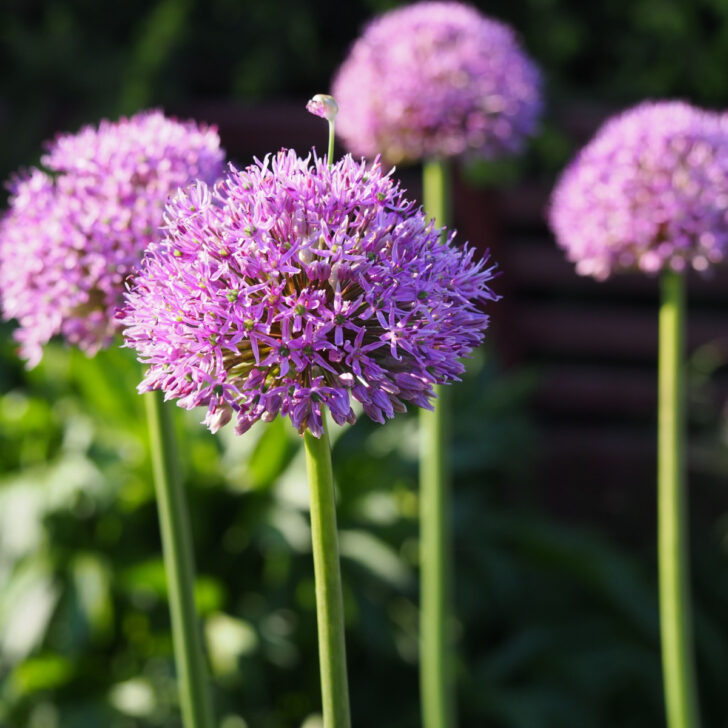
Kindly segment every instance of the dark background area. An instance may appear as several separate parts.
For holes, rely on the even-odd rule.
[[[503,270],[489,348],[474,359],[465,383],[455,390],[454,448],[458,678],[462,728],[594,728],[663,726],[654,556],[656,281],[624,275],[602,285],[576,276],[546,230],[543,214],[555,176],[606,115],[646,98],[677,97],[715,108],[728,107],[728,0],[646,0],[588,3],[571,0],[474,3],[514,27],[545,74],[546,113],[540,133],[520,159],[458,168],[454,219],[462,238],[491,251]],[[0,379],[0,722],[1,728],[135,728],[177,725],[164,586],[135,366],[129,350],[106,351],[91,361],[54,343],[39,368],[28,374],[14,356],[10,323],[4,327]],[[324,145],[325,125],[305,112],[305,99],[327,89],[332,74],[368,17],[397,3],[200,0],[45,2],[0,1],[0,177],[38,161],[42,142],[57,133],[152,106],[218,124],[223,144],[238,163],[284,146]],[[200,581],[197,591],[210,645],[222,728],[315,728],[318,694],[311,558],[298,438],[280,421],[243,438],[213,437],[198,426],[199,414],[177,412],[193,513]],[[364,421],[343,433],[335,445],[355,726],[417,727],[417,557],[416,418],[406,416],[382,428]],[[698,661],[706,726],[728,726],[728,701],[722,682],[728,669],[728,518],[725,402],[728,397],[728,277],[722,272],[690,282],[691,505]],[[419,169],[398,171],[412,195],[419,198]]]
[[[193,101],[225,99],[250,104],[279,99],[308,99],[314,89],[325,89],[335,68],[368,18],[397,4],[390,2],[299,2],[292,0],[258,3],[241,0],[174,0],[98,3],[91,0],[5,0],[0,8],[2,129],[12,144],[2,145],[2,173],[35,159],[38,142],[61,128],[70,129],[104,115],[113,117],[152,105],[169,107]],[[485,12],[514,26],[529,52],[545,71],[548,108],[551,114],[565,102],[621,106],[649,97],[678,96],[706,105],[723,106],[728,96],[728,4],[723,0],[646,0],[586,3],[575,0],[496,0],[477,4]],[[552,164],[563,163],[568,149],[551,150]]]

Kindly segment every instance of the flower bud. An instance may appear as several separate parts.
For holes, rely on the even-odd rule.
[[[306,108],[310,113],[330,121],[334,120],[339,111],[338,104],[332,96],[324,94],[318,94],[308,101]]]

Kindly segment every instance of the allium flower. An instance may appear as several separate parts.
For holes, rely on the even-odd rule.
[[[680,272],[690,266],[700,271],[724,258],[728,244],[728,137],[725,119],[718,114],[704,111],[681,102],[665,101],[643,103],[607,121],[561,176],[552,196],[548,219],[558,241],[581,274],[603,279],[616,271],[637,270],[654,273],[666,267]]]
[[[541,110],[540,72],[520,48],[513,32],[508,26],[485,17],[470,6],[453,2],[421,2],[386,13],[374,20],[354,44],[334,79],[332,92],[341,107],[336,129],[351,152],[373,157],[379,154],[392,163],[453,156],[468,152],[488,158],[519,150],[525,137],[532,135]]]
[[[293,151],[283,151],[240,171],[232,167],[213,190],[201,182],[178,193],[165,210],[166,237],[150,247],[126,300],[124,336],[149,367],[140,390],[161,389],[183,407],[208,406],[205,422],[214,432],[236,415],[236,432],[243,433],[256,421],[287,415],[300,432],[322,433],[323,407],[328,407],[337,424],[354,420],[350,398],[360,401],[366,413],[379,423],[405,409],[405,401],[428,408],[433,384],[455,381],[464,368],[457,358],[467,355],[482,339],[488,321],[478,304],[497,298],[486,285],[494,273],[468,251],[440,242],[440,232],[404,195],[376,161],[370,168],[347,156],[331,167],[318,157],[299,159]]]
[[[47,171],[33,169],[10,182],[10,208],[0,223],[0,284],[4,318],[18,318],[20,327],[15,336],[21,345],[21,354],[33,367],[42,357],[42,345],[58,333],[90,354],[109,343],[119,325],[114,317],[122,301],[125,279],[139,261],[146,246],[158,236],[167,195],[198,177],[212,181],[222,172],[223,156],[216,131],[192,122],[182,123],[165,118],[160,111],[142,113],[116,123],[102,122],[98,128],[88,126],[75,135],[58,136],[41,160]]]

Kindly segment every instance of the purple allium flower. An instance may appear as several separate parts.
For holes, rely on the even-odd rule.
[[[38,363],[42,355],[42,345],[58,333],[90,354],[109,343],[119,325],[114,316],[122,302],[125,279],[140,260],[147,245],[158,237],[167,195],[198,177],[212,181],[222,172],[223,157],[216,130],[190,122],[182,123],[165,118],[161,112],[151,111],[114,123],[103,121],[98,128],[87,126],[77,134],[59,136],[50,144],[42,162],[47,171],[33,169],[11,181],[10,208],[0,223],[0,283],[4,318],[17,318],[21,326],[15,334],[30,367]]]
[[[433,384],[455,381],[464,368],[459,360],[481,342],[488,319],[478,305],[498,298],[487,286],[494,269],[473,260],[473,252],[440,242],[441,231],[408,201],[377,161],[370,167],[347,156],[330,167],[319,157],[301,159],[292,151],[284,151],[239,171],[232,166],[213,190],[201,182],[179,192],[165,209],[166,237],[149,248],[126,302],[124,337],[149,367],[139,390],[161,389],[183,407],[208,406],[205,423],[214,432],[236,415],[236,432],[243,433],[258,419],[269,421],[279,414],[289,417],[297,429],[321,436],[324,405],[338,424],[354,420],[350,398],[360,401],[366,413],[378,423],[405,409],[405,401],[429,408]]]
[[[541,110],[540,73],[520,47],[511,27],[486,17],[470,6],[454,2],[421,2],[388,12],[371,22],[353,46],[334,79],[332,92],[340,107],[336,130],[352,152],[372,157],[380,154],[391,163],[455,156],[468,152],[487,159],[519,150],[525,138],[533,133]]]
[[[666,267],[680,272],[690,266],[700,271],[724,258],[728,244],[728,137],[725,118],[678,101],[644,102],[607,121],[564,172],[553,193],[549,213],[549,221],[559,243],[576,266],[578,273],[604,279],[616,271],[637,270],[654,273]]]

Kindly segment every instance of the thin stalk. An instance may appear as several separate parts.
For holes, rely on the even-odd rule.
[[[199,625],[194,600],[194,588],[195,572],[188,511],[178,471],[178,460],[172,421],[161,391],[144,394],[148,420],[155,486],[169,599],[173,641],[182,716],[185,728],[213,728],[214,724],[212,705]]]
[[[435,411],[420,410],[420,434],[421,442],[420,465],[420,528],[421,594],[420,617],[420,678],[423,728],[453,728],[456,723],[452,651],[448,633],[450,617],[450,586],[448,578],[452,559],[450,542],[449,451],[447,432],[447,400],[444,396],[444,388],[436,387]],[[425,163],[423,169],[423,187],[424,209],[441,226],[448,224],[450,213],[450,190],[449,169],[443,160],[432,160]]]
[[[334,153],[335,135],[335,122],[333,118],[328,121],[328,154],[327,158],[328,168],[333,166]]]
[[[659,316],[659,353],[658,460],[658,535],[659,591],[663,672],[667,728],[698,728],[700,724],[694,663],[689,577],[685,450],[686,435],[684,354],[685,306],[685,281],[681,274],[668,271],[661,276],[661,302]]]
[[[335,501],[330,446],[327,432],[325,428],[321,438],[317,438],[308,431],[303,434],[310,491],[312,543],[313,550],[323,716],[323,728],[351,728],[347,673],[342,590],[339,556]]]

